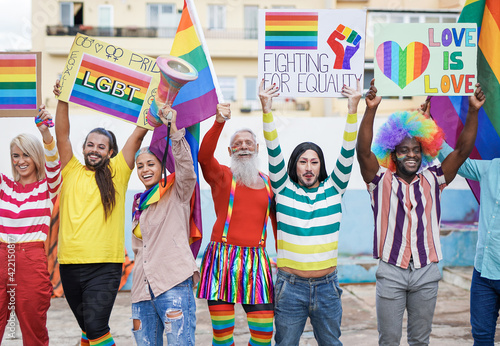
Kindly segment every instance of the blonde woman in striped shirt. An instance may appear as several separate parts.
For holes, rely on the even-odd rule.
[[[275,319],[276,331],[275,340],[277,346],[293,346],[298,344],[307,319],[310,318],[318,345],[342,345],[339,339],[342,313],[341,298],[342,291],[339,287],[336,268],[338,251],[337,246],[341,215],[341,202],[351,174],[357,130],[357,108],[361,95],[361,88],[358,80],[357,90],[344,85],[342,95],[348,98],[348,112],[341,153],[331,174],[327,175],[323,154],[320,147],[310,142],[300,143],[292,153],[286,169],[271,111],[273,98],[279,95],[278,89],[274,84],[265,89],[263,80],[260,85],[259,95],[263,110],[264,134],[268,152],[270,177],[276,203],[277,231],[277,258],[278,274],[275,289]]]
[[[52,286],[47,268],[47,262],[44,245],[50,225],[51,215],[54,203],[61,187],[61,167],[55,142],[48,128],[52,118],[42,104],[36,121],[43,140],[43,146],[37,138],[28,134],[22,134],[15,137],[11,142],[10,148],[13,179],[1,173],[0,181],[0,341],[3,336],[7,322],[12,318],[15,311],[20,324],[24,345],[34,346],[50,344],[46,324],[46,318],[52,292]]]

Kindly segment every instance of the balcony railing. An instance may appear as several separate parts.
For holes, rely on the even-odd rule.
[[[73,26],[68,26],[56,25],[54,26],[47,26],[47,36],[74,36],[78,33],[96,37],[100,36],[127,37],[149,37],[174,38],[176,33],[177,27],[151,27],[147,28],[133,27],[97,27],[81,25]],[[240,39],[257,40],[257,29],[206,29],[205,27],[204,32],[206,38],[215,39]]]

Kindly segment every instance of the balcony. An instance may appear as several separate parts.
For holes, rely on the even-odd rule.
[[[88,36],[99,37],[136,37],[149,38],[153,37],[166,38],[174,38],[177,30],[177,27],[148,27],[144,28],[136,27],[97,27],[82,25],[72,26],[55,25],[51,26],[47,26],[46,32],[48,36],[74,36],[78,33],[84,34]],[[257,40],[257,29],[209,29],[205,28],[203,29],[206,39],[222,39],[245,40]]]

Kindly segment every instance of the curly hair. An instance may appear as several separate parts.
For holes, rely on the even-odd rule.
[[[386,122],[380,128],[373,143],[372,150],[381,166],[385,167],[394,172],[396,167],[391,155],[395,150],[396,146],[400,144],[406,137],[414,138],[421,144],[422,150],[422,158],[421,169],[429,166],[440,151],[444,138],[444,132],[432,119],[417,111],[413,112],[402,111],[391,114]]]

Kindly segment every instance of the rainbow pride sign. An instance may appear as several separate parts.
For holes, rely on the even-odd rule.
[[[65,68],[61,77],[61,94],[58,99],[85,107],[143,127],[151,129],[146,120],[146,115],[158,86],[160,78],[160,72],[156,64],[156,59],[130,51],[115,45],[109,44],[88,36],[77,34],[68,57]]]
[[[465,24],[377,24],[374,28],[375,34],[375,75],[378,94],[384,96],[442,95],[465,95],[473,93],[477,77],[476,59],[477,53],[477,29],[475,24]]]
[[[259,80],[264,79],[264,87],[274,84],[279,88],[280,95],[286,97],[342,97],[341,91],[344,84],[355,88],[358,80],[363,86],[364,74],[366,11],[362,10],[282,10],[259,10],[259,25],[258,30],[259,43],[258,62]]]
[[[38,112],[38,107],[41,102],[41,92],[40,88],[41,74],[41,52],[32,53],[20,52],[18,53],[0,53],[0,116],[36,116]]]

